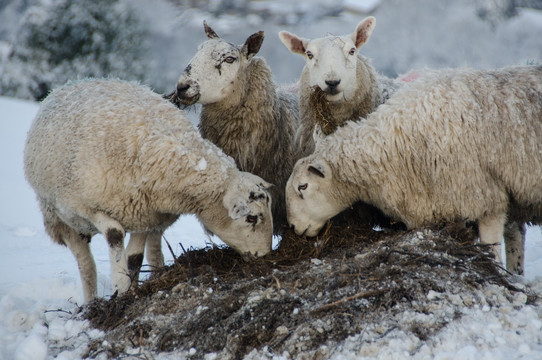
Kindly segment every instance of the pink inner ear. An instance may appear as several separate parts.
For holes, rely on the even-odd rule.
[[[363,24],[363,26],[358,29],[356,36],[355,46],[358,48],[367,42],[369,38],[371,32],[371,28],[373,24],[373,22],[372,21],[368,21]]]
[[[302,41],[296,38],[294,39],[292,39],[292,46],[294,49],[294,51],[301,53],[305,53],[305,49],[303,44]]]
[[[360,29],[357,33],[356,43],[355,44],[357,48],[364,44],[368,41],[368,37],[366,32],[367,28],[365,25],[364,27]]]
[[[290,50],[295,53],[304,54],[305,52],[305,48],[302,41],[298,38],[289,34],[285,34],[286,39],[290,42]]]

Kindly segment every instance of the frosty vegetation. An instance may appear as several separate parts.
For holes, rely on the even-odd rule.
[[[146,71],[145,63],[140,60],[145,50],[145,29],[139,17],[123,1],[98,0],[94,1],[74,0],[63,0],[52,2],[43,2],[29,8],[24,14],[7,57],[0,65],[0,94],[20,98],[42,100],[50,90],[72,79],[91,77],[116,77],[133,80],[142,80]]]
[[[509,29],[519,26],[528,29],[528,25],[514,25],[513,21],[524,8],[541,9],[541,0],[462,0],[452,3],[419,0],[411,4],[394,0],[356,1],[349,0],[287,1],[218,0],[212,1],[178,0],[155,2],[150,12],[147,2],[142,0],[85,1],[81,0],[12,0],[0,2],[0,95],[29,99],[42,99],[50,89],[70,79],[90,77],[117,77],[126,80],[142,80],[159,92],[169,91],[178,77],[180,65],[188,62],[194,48],[202,41],[201,24],[204,19],[213,20],[219,31],[236,43],[243,41],[240,36],[249,30],[263,30],[269,35],[260,53],[268,62],[278,83],[289,83],[300,76],[301,59],[284,62],[285,53],[277,49],[281,46],[278,37],[270,35],[282,30],[297,31],[311,37],[322,37],[326,32],[341,33],[344,29],[335,25],[337,20],[350,28],[344,18],[346,10],[355,11],[347,14],[357,22],[366,14],[375,15],[379,20],[379,26],[373,39],[366,50],[376,70],[387,76],[394,76],[421,67],[461,66],[468,56],[468,64],[474,67],[506,66],[516,59],[512,52],[502,53],[510,47],[510,42],[521,42],[518,46],[537,54],[540,42],[526,30],[524,36],[517,38],[518,31],[509,33]],[[451,35],[444,29],[455,27],[453,41],[444,41],[442,37]],[[426,15],[413,22],[414,9],[422,9]],[[479,39],[491,37],[494,41],[481,43]],[[442,18],[435,17],[434,13],[447,14]],[[424,39],[413,43],[412,38]]]

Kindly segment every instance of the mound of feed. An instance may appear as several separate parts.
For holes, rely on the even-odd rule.
[[[187,356],[197,359],[271,358],[274,354],[303,359],[322,359],[327,357],[334,347],[352,335],[364,333],[368,343],[398,328],[424,342],[461,314],[460,308],[494,300],[480,298],[484,292],[478,291],[487,286],[498,288],[502,298],[511,298],[517,290],[507,282],[502,270],[497,268],[487,249],[475,243],[475,231],[460,225],[450,225],[437,228],[387,233],[346,219],[339,226],[330,224],[316,239],[300,238],[286,228],[278,250],[256,261],[246,262],[229,248],[215,248],[189,251],[178,258],[174,264],[163,269],[132,292],[108,300],[99,299],[90,304],[83,313],[93,326],[105,331],[107,342],[100,341],[90,345],[88,356],[93,357],[105,352],[110,358],[136,352],[186,351]],[[413,313],[421,316],[404,316]]]

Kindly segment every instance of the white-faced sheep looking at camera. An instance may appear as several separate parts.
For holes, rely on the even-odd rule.
[[[35,191],[43,214],[46,231],[55,242],[67,246],[77,259],[86,303],[96,296],[96,268],[89,246],[90,238],[97,233],[103,234],[109,244],[113,290],[126,291],[131,283],[130,274],[139,271],[146,241],[150,266],[162,266],[163,262],[160,246],[162,232],[176,220],[180,214],[195,214],[204,226],[240,253],[262,256],[271,251],[272,231],[272,220],[269,195],[265,188],[270,185],[255,175],[239,171],[232,160],[211,142],[204,140],[186,117],[175,106],[147,88],[133,83],[111,80],[87,80],[69,84],[54,90],[44,101],[29,131],[25,149],[25,170],[26,178]],[[131,233],[127,259],[123,244],[126,231]]]
[[[396,90],[400,83],[379,74],[375,70],[368,59],[358,54],[359,50],[369,39],[376,24],[376,18],[368,17],[360,22],[352,34],[341,36],[328,36],[311,40],[299,37],[286,31],[279,32],[279,36],[284,45],[293,53],[302,55],[306,62],[301,75],[300,86],[300,125],[296,137],[296,143],[304,157],[314,151],[313,131],[316,123],[315,119],[322,117],[316,112],[314,97],[321,93],[326,102],[325,107],[328,115],[336,126],[342,126],[347,120],[356,120],[361,117],[365,117],[388,99]]]
[[[357,201],[363,201],[379,208],[386,214],[403,222],[410,228],[434,224],[443,221],[477,221],[481,243],[494,245],[495,254],[500,260],[500,244],[506,221],[535,222],[542,220],[542,66],[524,66],[482,71],[468,69],[446,70],[429,74],[403,87],[364,121],[350,122],[327,137],[318,141],[314,154],[298,160],[286,188],[288,218],[296,233],[314,237],[328,219]],[[520,273],[522,269],[523,245],[514,243],[518,237],[506,237],[507,269]]]
[[[284,188],[296,160],[296,151],[294,147],[294,138],[299,122],[298,95],[290,90],[278,88],[273,81],[271,70],[262,57],[255,57],[265,37],[262,31],[249,36],[243,46],[236,46],[220,38],[205,22],[204,27],[208,40],[202,43],[179,79],[173,101],[186,105],[197,103],[202,104],[199,127],[203,138],[210,140],[235,160],[241,170],[253,173],[274,184],[270,190],[273,200],[273,215],[275,226],[275,233],[279,233],[282,225],[286,223]]]

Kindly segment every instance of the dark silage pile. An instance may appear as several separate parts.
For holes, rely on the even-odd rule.
[[[278,250],[259,260],[246,262],[229,248],[215,248],[189,251],[178,258],[173,265],[162,269],[134,290],[108,300],[98,299],[85,308],[83,313],[93,326],[106,332],[107,342],[100,341],[90,345],[87,356],[92,357],[105,353],[110,357],[118,357],[137,348],[142,359],[148,353],[185,350],[190,358],[200,359],[214,352],[217,359],[238,359],[255,352],[286,355],[291,358],[324,359],[333,346],[350,336],[365,331],[383,335],[400,325],[398,319],[405,310],[428,314],[429,292],[454,294],[478,289],[490,283],[504,286],[503,291],[517,291],[506,279],[483,247],[476,244],[474,230],[457,225],[449,225],[438,228],[389,232],[375,231],[370,226],[357,224],[350,220],[327,226],[316,239],[300,238],[286,228]],[[410,323],[406,329],[421,340],[428,339],[451,320],[449,313],[423,324]]]

